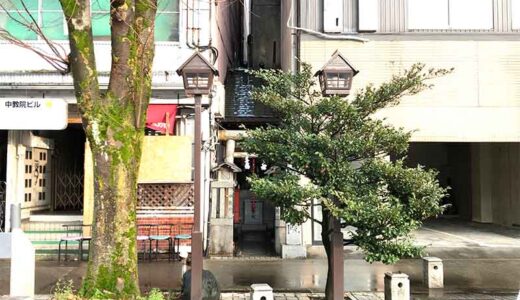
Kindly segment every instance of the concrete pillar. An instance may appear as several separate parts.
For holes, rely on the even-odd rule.
[[[306,247],[303,243],[302,234],[302,225],[298,225],[286,224],[285,231],[285,243],[282,243],[281,248],[281,252],[282,258],[306,258],[307,254]]]
[[[21,227],[21,204],[11,204],[9,209],[10,211],[11,231],[12,231],[16,229],[20,229]]]
[[[10,221],[10,208],[11,204],[23,204],[24,190],[24,167],[25,147],[20,144],[22,132],[10,130],[8,133],[6,179],[6,194],[5,225],[6,231],[11,228]]]
[[[279,207],[275,207],[275,229],[275,250],[276,254],[281,255],[282,244],[284,244],[285,243],[286,225],[284,221],[280,218],[281,213]]]
[[[408,275],[401,273],[385,273],[384,290],[385,300],[410,300],[410,285]]]
[[[31,300],[34,296],[35,282],[35,250],[31,242],[25,234],[19,227],[11,232],[11,262],[10,266],[11,271],[10,278],[10,297],[27,297]]]
[[[250,287],[250,300],[273,300],[273,290],[269,285],[264,283],[259,283],[261,284],[252,284]]]
[[[494,174],[493,165],[492,145],[487,143],[475,143],[471,145],[471,167],[472,197],[472,220],[476,222],[487,223],[493,222],[493,179]]]
[[[225,162],[230,163],[234,163],[234,159],[235,145],[236,144],[235,140],[231,140],[231,139],[226,141]]]
[[[233,256],[234,245],[233,240],[233,218],[211,218],[210,223],[211,233],[210,237],[209,246],[210,255],[219,256]]]
[[[83,224],[93,224],[94,204],[94,165],[93,160],[92,153],[88,140],[85,144],[84,163],[84,177],[83,216]],[[89,235],[90,233],[86,232],[83,234]]]
[[[231,181],[214,181],[212,189],[212,205],[210,223],[209,250],[210,255],[217,256],[232,256],[234,251],[233,234],[233,204],[232,200],[234,195],[233,190],[234,183]],[[217,207],[220,213],[217,216]]]
[[[297,56],[295,52],[295,40],[296,38],[293,30],[287,27],[287,23],[292,24],[292,26],[297,26],[296,17],[297,19],[298,12],[296,12],[296,0],[290,0],[288,1],[281,1],[281,54],[281,67],[283,71],[296,73],[296,64],[295,60]]]
[[[441,259],[436,257],[423,257],[423,283],[429,288],[444,288],[443,279],[443,264]]]
[[[512,143],[511,148],[511,170],[510,174],[511,182],[510,186],[512,199],[511,200],[512,207],[510,211],[512,214],[511,218],[513,226],[520,226],[520,164],[520,143]]]

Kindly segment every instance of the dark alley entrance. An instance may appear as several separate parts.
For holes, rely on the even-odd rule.
[[[520,143],[451,143],[415,142],[410,144],[408,156],[405,161],[408,166],[413,167],[421,165],[428,169],[432,168],[438,171],[438,179],[441,185],[450,188],[448,192],[449,196],[442,200],[448,206],[443,215],[463,221],[470,221],[482,223],[490,223],[507,226],[520,226],[520,177],[516,175],[520,170],[520,162],[518,155],[520,148]]]
[[[270,203],[261,199],[258,199],[250,189],[250,185],[247,181],[247,177],[254,173],[262,172],[261,167],[257,165],[257,161],[255,157],[246,157],[243,159],[235,159],[235,163],[244,171],[237,174],[239,196],[235,198],[237,207],[235,211],[239,210],[239,218],[235,218],[234,231],[234,238],[236,247],[235,256],[275,256],[274,241],[274,229],[275,207]]]
[[[410,167],[423,166],[427,169],[434,169],[438,171],[438,180],[442,187],[451,187],[448,191],[449,196],[443,199],[443,204],[448,205],[443,215],[448,215],[457,218],[468,221],[472,219],[471,177],[471,160],[470,143],[410,143],[408,155],[406,159],[406,164]]]

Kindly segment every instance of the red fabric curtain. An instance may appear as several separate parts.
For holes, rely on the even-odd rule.
[[[177,111],[177,105],[171,104],[149,104],[147,112],[147,116],[146,127],[165,134],[168,128],[168,134],[173,135],[174,131],[175,119]]]

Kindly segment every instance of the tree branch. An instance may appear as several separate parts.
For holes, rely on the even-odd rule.
[[[154,40],[154,28],[157,9],[157,0],[135,0],[135,8],[134,28],[136,32],[136,52],[139,58],[140,65],[136,66],[137,75],[134,79],[134,88],[135,92],[133,101],[135,106],[135,126],[143,129],[145,122],[144,116],[151,96],[152,72],[152,67],[155,47]]]
[[[131,48],[136,48],[136,46],[131,44],[139,43],[135,39],[134,35],[131,29],[131,25],[134,17],[132,7],[132,1],[126,0],[112,0],[110,3],[111,40],[112,46],[112,56],[110,76],[108,87],[108,95],[118,101],[124,106],[129,99],[128,98],[130,93],[131,85],[127,82],[133,80],[133,77],[130,59]]]
[[[90,126],[93,117],[90,113],[94,104],[101,101],[95,60],[93,36],[92,35],[90,9],[90,1],[60,0],[67,23],[69,34],[70,51],[69,59],[74,81],[74,88],[79,107],[82,113],[82,118],[86,129]],[[89,139],[93,146],[99,146],[99,138]],[[86,130],[88,135],[91,130]]]
[[[354,244],[354,240],[352,239],[343,239],[343,246],[352,245]]]
[[[17,13],[23,21],[20,20],[13,15],[4,5],[0,3],[0,9],[6,14],[8,18],[30,31],[34,33],[45,42],[53,54],[53,55],[48,54],[47,52],[41,49],[23,41],[15,37],[5,29],[0,29],[0,37],[15,45],[31,51],[39,56],[52,66],[55,69],[62,74],[66,74],[70,72],[70,67],[67,55],[67,51],[59,44],[51,41],[46,37],[38,23],[31,14],[24,1],[21,1],[22,6],[26,14],[29,16],[30,20],[26,19],[20,11],[16,10]]]

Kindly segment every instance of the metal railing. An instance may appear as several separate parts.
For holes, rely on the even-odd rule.
[[[0,232],[4,232],[5,230],[5,220],[6,202],[6,182],[4,181],[0,181]]]

